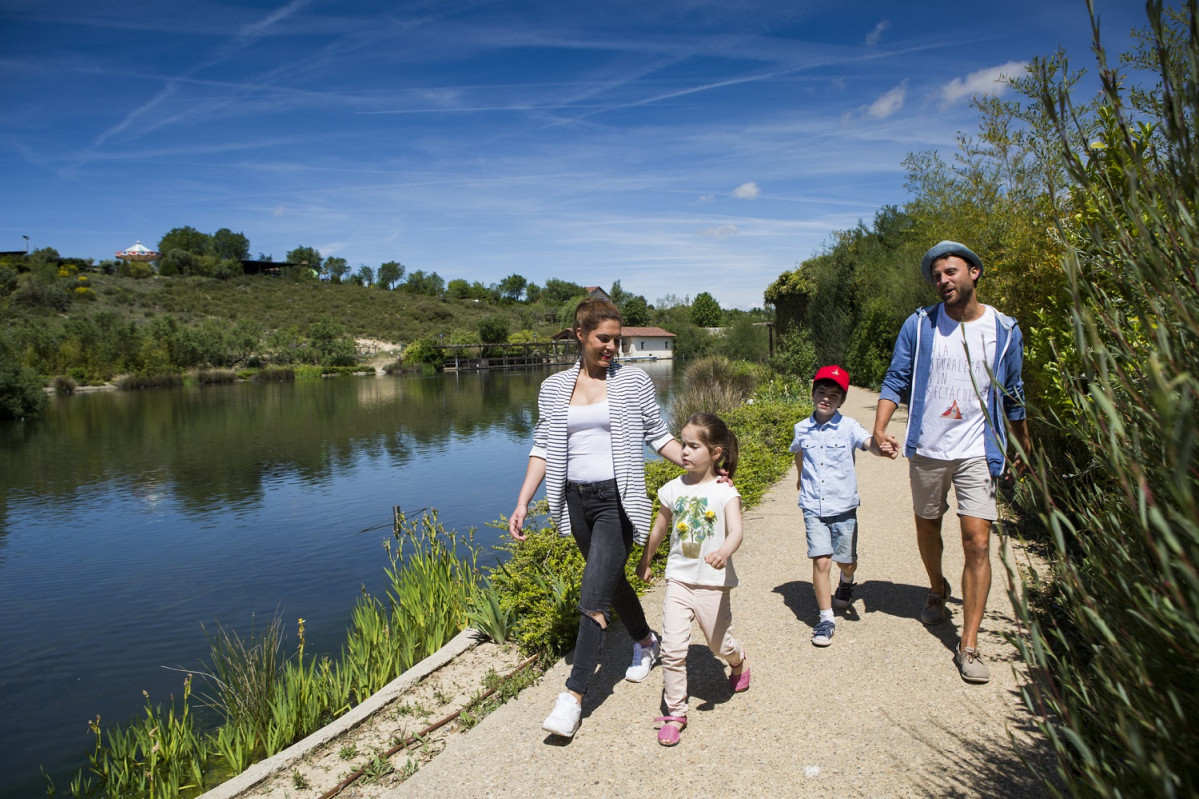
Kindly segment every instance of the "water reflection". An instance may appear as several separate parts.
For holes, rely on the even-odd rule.
[[[360,590],[380,591],[385,560],[380,541],[387,533],[393,504],[412,510],[434,505],[449,528],[480,526],[510,510],[531,444],[538,388],[548,371],[330,380],[296,384],[246,384],[138,392],[106,392],[55,400],[41,422],[0,424],[0,639],[0,796],[44,796],[38,765],[45,765],[61,787],[88,747],[87,718],[127,719],[141,712],[143,688],[157,702],[179,692],[182,677],[162,666],[196,667],[207,654],[200,623],[245,628],[252,614],[265,619],[278,610],[290,629],[298,616],[306,618],[310,651],[335,652]],[[670,364],[647,367],[662,390],[670,387]],[[498,541],[498,531],[480,527],[480,543]]]

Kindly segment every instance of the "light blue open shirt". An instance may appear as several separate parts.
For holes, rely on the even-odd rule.
[[[871,435],[856,421],[835,412],[828,422],[821,424],[812,416],[796,424],[790,452],[803,452],[801,485],[798,501],[800,507],[821,517],[834,516],[856,508],[860,505],[855,468],[856,450],[864,448]]]

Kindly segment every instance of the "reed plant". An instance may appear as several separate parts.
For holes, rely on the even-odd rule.
[[[162,388],[179,386],[183,384],[183,376],[176,373],[158,373],[156,374],[132,374],[119,376],[113,381],[117,388],[123,390],[138,390],[150,388]]]
[[[191,373],[196,383],[201,385],[212,384],[229,384],[238,381],[238,371],[231,369],[199,369]]]
[[[257,382],[287,382],[294,381],[296,377],[294,368],[283,366],[267,366],[260,369],[252,375],[250,379]]]
[[[1025,594],[1012,597],[1028,633],[1015,641],[1032,669],[1024,698],[1057,757],[1057,772],[1044,775],[1051,792],[1082,797],[1185,797],[1199,794],[1195,754],[1199,749],[1199,693],[1194,682],[1199,672],[1199,222],[1199,144],[1195,124],[1199,109],[1199,3],[1191,0],[1171,25],[1151,2],[1147,59],[1159,72],[1157,86],[1130,110],[1121,78],[1107,67],[1096,35],[1103,89],[1092,129],[1051,82],[1044,82],[1043,108],[1061,134],[1072,184],[1061,233],[1070,248],[1063,264],[1068,286],[1071,339],[1058,353],[1066,367],[1059,374],[1068,400],[1048,419],[1068,446],[1035,456],[1036,469],[1026,487],[1052,546],[1052,572],[1048,580],[1029,572]],[[1151,111],[1152,124],[1138,117]]]
[[[211,689],[197,700],[217,711],[224,720],[215,730],[197,732],[190,706],[192,679],[188,674],[181,703],[162,707],[147,703],[145,717],[123,726],[101,727],[99,718],[90,726],[97,739],[86,770],[78,772],[70,787],[71,796],[171,797],[195,791],[239,773],[258,760],[274,754],[333,720],[441,647],[466,626],[472,599],[479,591],[477,557],[472,538],[445,531],[433,512],[412,520],[397,512],[392,537],[386,541],[389,558],[387,595],[382,600],[364,593],[354,610],[346,642],[338,660],[306,654],[304,619],[299,620],[298,648],[292,656],[284,654],[282,624],[278,614],[261,631],[252,626],[244,637],[220,625],[208,636],[212,664],[201,673]]]
[[[54,393],[60,396],[68,396],[73,394],[77,388],[77,384],[75,380],[68,376],[60,375],[54,378],[52,382]]]

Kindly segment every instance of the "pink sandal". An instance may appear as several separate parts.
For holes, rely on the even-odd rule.
[[[659,744],[665,746],[674,746],[679,743],[681,731],[687,727],[687,717],[669,716],[656,717],[654,722],[663,722],[662,727],[658,730],[657,739]],[[673,726],[667,722],[672,722],[681,723],[681,727]]]
[[[728,682],[731,689],[734,693],[740,693],[746,691],[750,687],[751,671],[744,653],[742,653],[742,660],[743,668],[740,674],[730,674],[728,678]]]

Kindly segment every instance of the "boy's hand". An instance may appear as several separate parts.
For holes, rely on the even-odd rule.
[[[638,564],[636,571],[637,576],[644,582],[648,584],[653,582],[653,577],[651,565],[643,561]]]
[[[721,570],[725,568],[727,561],[727,557],[720,549],[705,556],[705,562],[715,569]]]

